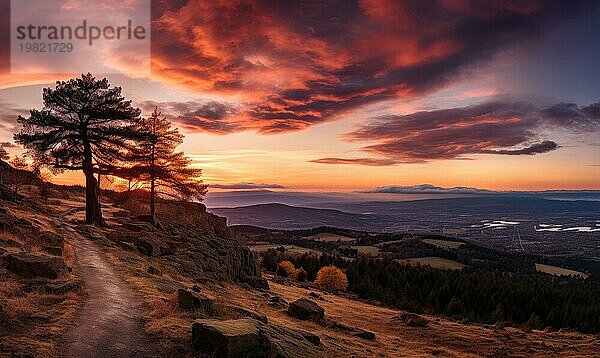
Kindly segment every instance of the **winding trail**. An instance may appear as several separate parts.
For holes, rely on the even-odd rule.
[[[142,299],[122,280],[96,244],[81,235],[70,225],[64,222],[64,217],[81,209],[75,208],[60,214],[54,221],[55,226],[70,238],[70,242],[74,248],[77,261],[77,271],[84,284],[88,295],[84,304],[75,320],[74,325],[65,335],[59,349],[61,356],[72,357],[148,357],[160,355],[151,340],[144,332],[144,323],[142,317]]]

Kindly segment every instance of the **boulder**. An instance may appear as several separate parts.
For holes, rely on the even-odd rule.
[[[271,324],[267,325],[262,324],[260,329],[263,339],[263,348],[259,351],[263,352],[263,356],[274,357],[299,358],[319,357],[323,356],[322,348],[320,344],[320,338],[314,334],[300,330],[293,329],[285,326]]]
[[[71,280],[64,282],[60,283],[44,282],[37,283],[30,285],[24,287],[24,291],[28,292],[37,291],[41,291],[48,294],[62,295],[74,291],[79,290],[83,288],[83,282],[80,280]]]
[[[42,243],[49,246],[58,246],[62,247],[64,246],[65,240],[60,236],[54,233],[47,231],[45,231],[40,233],[39,238]]]
[[[159,244],[158,242],[149,238],[143,237],[133,238],[134,244],[138,250],[141,254],[154,257],[173,254],[173,250],[167,246]]]
[[[135,217],[134,220],[136,221],[150,224],[155,227],[159,229],[163,228],[161,224],[156,217],[149,214],[144,214],[146,215],[140,215]]]
[[[309,320],[318,321],[324,318],[324,309],[314,302],[307,299],[301,298],[289,304],[288,313],[289,315],[303,320]]]
[[[63,254],[63,249],[59,246],[43,246],[42,249],[44,252],[54,256],[62,256]]]
[[[250,287],[264,290],[268,291],[270,288],[268,282],[265,278],[257,276],[247,276],[241,280],[243,283],[247,283]]]
[[[180,310],[189,311],[201,311],[209,313],[215,313],[214,300],[210,298],[195,292],[186,290],[181,288],[177,290],[177,305]]]
[[[375,340],[376,337],[374,333],[369,331],[364,330],[359,328],[355,328],[353,332],[351,334],[357,337],[368,340]]]
[[[375,333],[356,327],[351,327],[331,320],[327,320],[323,323],[328,327],[356,337],[368,340],[375,340],[376,338]]]
[[[209,319],[197,320],[192,327],[192,344],[193,350],[212,357],[273,357],[304,358],[319,357],[323,356],[320,338],[310,333],[277,325],[266,324],[249,318],[223,321]]]
[[[271,296],[269,299],[269,304],[273,306],[284,306],[288,305],[288,302],[284,299],[282,297],[278,296],[274,295],[276,296]]]
[[[401,313],[396,319],[410,327],[427,327],[428,325],[428,321],[424,318],[421,316],[417,314],[406,312],[405,313]]]
[[[309,296],[316,299],[323,301],[326,300],[323,297],[315,292],[311,291],[308,295]]]
[[[14,240],[10,239],[4,239],[3,238],[2,243],[4,247],[17,248],[21,250],[23,249],[23,246],[21,244]]]
[[[255,311],[244,308],[239,306],[229,305],[225,307],[243,317],[246,317],[251,318],[264,323],[268,323],[268,319],[267,316]]]
[[[126,223],[122,224],[122,228],[133,232],[139,232],[146,231],[151,232],[155,230],[154,226],[148,223],[144,222],[138,222],[134,223]]]
[[[161,275],[161,271],[156,268],[152,266],[149,266],[147,270],[148,273],[152,275]]]
[[[22,278],[31,278],[42,277],[52,279],[58,278],[59,276],[69,271],[63,259],[56,257],[38,256],[26,253],[9,254],[3,258],[4,266],[13,273]]]
[[[242,319],[222,321],[211,319],[204,319],[193,322],[192,329],[192,346],[193,350],[202,352],[212,357],[232,357],[257,356],[257,352],[260,348],[260,333],[253,319]]]

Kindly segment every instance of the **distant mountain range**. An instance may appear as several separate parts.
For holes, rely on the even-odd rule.
[[[329,208],[315,208],[274,203],[261,204],[228,208],[213,208],[209,210],[218,215],[227,217],[230,225],[245,224],[276,229],[303,229],[321,226],[332,226],[358,230],[377,231],[441,233],[446,228],[459,229],[467,236],[479,236],[486,235],[490,237],[514,235],[514,229],[519,226],[520,233],[533,237],[548,235],[569,237],[571,236],[600,238],[600,201],[588,200],[552,200],[532,195],[526,196],[499,195],[501,196],[471,196],[452,198],[400,201],[328,202]],[[555,225],[564,229],[552,233],[538,232],[535,228],[540,225]]]
[[[600,201],[600,190],[559,190],[537,191],[496,191],[467,187],[459,187],[445,188],[427,184],[411,186],[385,186],[363,191],[347,192],[305,192],[261,190],[243,190],[211,192],[206,196],[204,203],[210,208],[234,207],[274,203],[315,208],[339,209],[342,204],[372,202],[400,202],[433,199],[444,199],[470,197],[534,197],[558,200],[577,200]]]

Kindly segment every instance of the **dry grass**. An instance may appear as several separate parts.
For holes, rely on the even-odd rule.
[[[221,295],[227,295],[233,303],[266,314],[270,322],[315,333],[320,337],[325,347],[325,357],[417,357],[432,356],[455,357],[473,357],[526,356],[533,357],[596,356],[600,348],[600,341],[597,336],[571,332],[550,332],[536,331],[528,333],[515,328],[488,328],[481,325],[469,325],[434,316],[422,316],[428,323],[428,327],[410,327],[398,318],[404,311],[379,306],[355,300],[350,298],[317,291],[326,301],[315,301],[324,308],[326,317],[350,327],[357,327],[376,333],[376,341],[364,340],[316,323],[297,320],[288,316],[283,308],[275,308],[269,305],[266,299],[258,292],[250,292],[234,285],[230,285],[222,289]],[[299,298],[306,298],[311,290],[300,287],[282,285],[270,282],[272,292],[291,302]]]
[[[81,304],[81,292],[72,292],[65,295],[52,295],[38,292],[24,293],[20,290],[20,286],[13,281],[2,281],[0,285],[1,294],[0,299],[3,309],[3,315],[0,319],[0,351],[9,352],[17,356],[26,355],[45,357],[53,357],[57,355],[56,344],[71,322]]]
[[[16,356],[52,357],[57,356],[56,345],[63,333],[67,330],[82,302],[84,294],[81,290],[62,295],[47,294],[40,291],[25,292],[25,288],[30,284],[28,280],[17,280],[14,276],[4,269],[0,269],[0,303],[2,310],[0,317],[0,352]],[[28,210],[27,206],[6,203],[2,203],[3,207],[11,214],[18,218],[25,218],[33,226],[22,226],[18,223],[7,231],[0,232],[0,244],[7,252],[14,253],[24,251],[42,255],[41,248],[42,244],[38,238],[38,233],[43,231],[56,233],[51,215],[55,212],[51,207],[44,213]],[[73,266],[75,261],[74,254],[71,245],[64,245],[64,258],[68,265]],[[65,273],[59,280],[73,279],[74,273]],[[14,241],[12,246],[8,240]],[[19,247],[13,247],[15,242]]]
[[[535,263],[536,270],[539,272],[547,273],[547,274],[559,276],[568,276],[579,277],[584,279],[588,277],[588,275],[582,272],[577,271],[563,268],[556,266]]]
[[[453,249],[457,249],[465,243],[462,242],[445,240],[429,239],[422,239],[421,241],[428,244],[447,250]]]
[[[364,254],[372,256],[376,256],[378,255],[380,250],[378,247],[374,246],[351,246],[352,248],[357,249],[359,254]]]
[[[67,241],[64,245],[63,250],[63,257],[65,261],[66,264],[70,267],[74,268],[76,263],[76,257],[74,249],[72,245],[68,242]]]

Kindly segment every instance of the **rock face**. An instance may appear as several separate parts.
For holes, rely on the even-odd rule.
[[[222,321],[210,319],[197,320],[192,327],[192,344],[193,350],[212,357],[277,357],[300,358],[318,357],[323,356],[319,337],[307,332],[296,330],[281,326],[267,324],[248,318],[232,320]]]
[[[38,256],[23,252],[21,253],[7,255],[3,258],[4,266],[13,273],[22,278],[33,278],[40,277],[54,279],[67,272],[68,269],[63,259],[55,257]]]
[[[288,315],[304,320],[309,320],[318,321],[324,318],[324,309],[314,302],[307,299],[302,298],[290,303],[288,310]]]
[[[259,289],[266,290],[268,291],[270,288],[268,282],[265,278],[256,276],[248,276],[240,280],[243,282],[249,284],[250,287]]]
[[[135,251],[158,260],[157,264],[163,272],[175,271],[184,274],[197,282],[224,281],[246,282],[254,288],[268,289],[268,283],[260,278],[261,274],[254,254],[246,247],[241,246],[237,241],[230,238],[225,219],[207,212],[204,205],[197,203],[184,203],[166,201],[157,206],[157,215],[161,220],[159,228],[143,221],[144,217],[134,217],[134,219],[123,217],[117,219],[119,224],[114,226],[114,230],[106,234],[106,239],[130,251]]]

